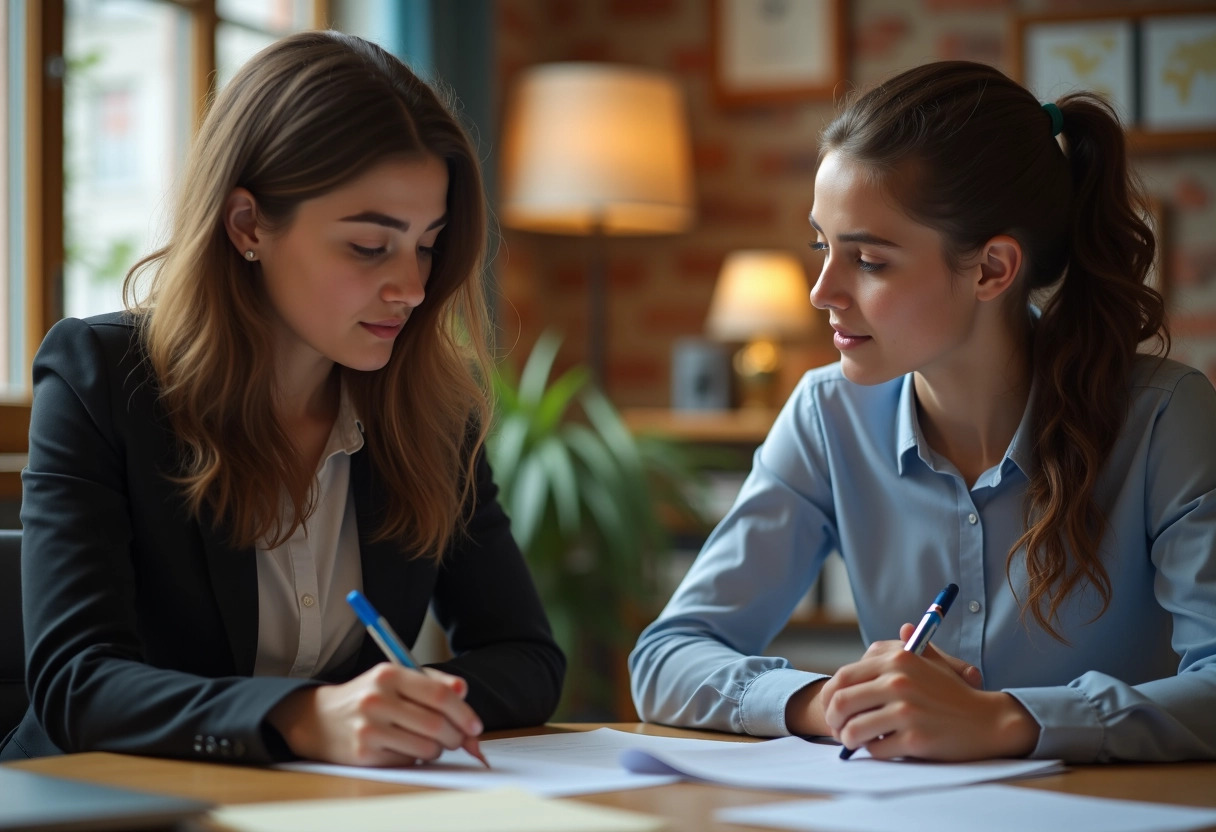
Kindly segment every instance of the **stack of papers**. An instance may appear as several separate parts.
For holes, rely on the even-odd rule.
[[[859,793],[878,794],[952,787],[981,782],[1047,775],[1063,769],[1059,760],[990,760],[967,763],[941,763],[876,760],[860,749],[850,760],[840,760],[839,747],[812,743],[795,736],[758,743],[714,743],[715,747],[688,746],[626,751],[621,764],[633,771],[645,774],[673,774],[681,777],[736,787],[814,793]]]
[[[945,832],[982,829],[986,832],[1022,832],[1033,829],[1066,829],[1070,832],[1182,832],[1216,825],[1216,810],[1070,795],[1034,789],[989,785],[884,798],[850,797],[831,800],[799,801],[724,809],[716,812],[716,819],[727,823],[821,832]]]
[[[1173,832],[1216,826],[1216,810],[1066,795],[1042,790],[978,784],[1057,773],[1064,768],[1059,760],[991,760],[969,763],[936,763],[875,760],[862,749],[848,761],[839,759],[839,747],[808,742],[795,737],[752,743],[652,736],[603,729],[486,741],[480,746],[493,767],[488,771],[463,750],[446,752],[434,763],[402,769],[373,769],[306,763],[287,764],[290,769],[443,788],[486,790],[473,797],[469,792],[230,808],[215,812],[217,821],[243,832],[304,832],[339,828],[435,830],[568,830],[572,832],[628,832],[663,828],[662,819],[538,797],[633,789],[690,779],[736,787],[834,795],[841,797],[724,809],[715,815],[719,821],[737,824],[829,832],[943,832],[977,829],[998,832],[1043,828],[1085,832]]]
[[[736,745],[738,743],[648,736],[603,728],[592,731],[552,734],[485,741],[480,746],[491,765],[489,771],[464,750],[446,751],[433,763],[408,768],[378,769],[311,763],[288,763],[281,767],[294,770],[439,788],[480,790],[494,788],[516,788],[539,795],[552,797],[634,789],[679,782],[680,777],[671,773],[646,775],[630,772],[620,764],[621,753],[631,748],[654,749]]]
[[[488,790],[474,795],[460,792],[442,792],[350,799],[280,802],[227,807],[211,812],[211,820],[237,832],[331,832],[336,829],[353,829],[362,832],[399,832],[405,828],[413,832],[653,832],[665,827],[663,819],[649,815],[569,801],[549,800],[516,790]]]
[[[492,768],[488,770],[464,750],[447,751],[434,763],[409,768],[377,769],[310,763],[292,763],[282,766],[295,770],[440,788],[463,789],[515,788],[544,796],[564,796],[650,787],[691,779],[739,787],[814,793],[892,793],[1054,773],[1062,769],[1059,760],[995,760],[964,764],[878,761],[862,750],[847,762],[839,759],[839,747],[811,743],[796,737],[750,743],[650,736],[602,728],[597,730],[486,741],[480,745]]]

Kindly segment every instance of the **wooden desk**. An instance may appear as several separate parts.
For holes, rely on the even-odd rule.
[[[764,441],[774,422],[777,410],[737,409],[710,411],[679,411],[662,408],[635,408],[622,409],[621,416],[627,427],[636,435],[653,434],[680,441],[726,444],[757,445]]]
[[[15,767],[45,774],[203,799],[223,805],[276,800],[358,797],[424,790],[417,787],[365,780],[208,763],[186,762],[103,753],[84,753],[8,764]],[[1016,782],[1018,786],[1078,794],[1216,808],[1216,763],[1181,763],[1177,764],[1126,764],[1072,767],[1067,773]],[[739,789],[684,782],[669,786],[579,796],[578,800],[668,817],[672,829],[681,832],[733,832],[754,828],[714,822],[713,813],[718,808],[808,798],[804,795]],[[749,738],[623,722],[608,727],[645,734],[753,741]],[[561,724],[538,729],[487,734],[486,738],[595,729],[601,724]],[[201,827],[212,830],[221,828],[210,824]]]

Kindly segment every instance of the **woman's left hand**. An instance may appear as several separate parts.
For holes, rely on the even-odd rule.
[[[873,757],[883,759],[906,757],[945,761],[1027,756],[1037,744],[1040,726],[1012,695],[978,689],[979,679],[975,668],[930,647],[922,657],[903,650],[903,644],[915,628],[907,623],[900,630],[900,641],[874,642],[861,659],[840,669],[824,686],[820,694],[823,699],[826,720],[835,737],[850,749],[865,747]]]

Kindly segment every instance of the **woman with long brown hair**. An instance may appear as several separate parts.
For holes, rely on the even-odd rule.
[[[1116,115],[1101,98],[1080,92],[1047,104],[990,66],[944,61],[907,71],[850,101],[823,133],[810,222],[825,260],[809,299],[829,315],[841,362],[806,374],[775,423],[733,508],[717,528],[661,617],[643,633],[630,659],[635,703],[644,719],[765,735],[824,734],[875,756],[955,760],[1024,755],[1082,760],[1216,758],[1216,391],[1201,373],[1169,360],[1162,297],[1145,283],[1156,250]],[[834,550],[846,563],[867,652],[831,676],[795,670],[785,659],[761,655]],[[922,610],[950,583],[959,595],[924,655],[903,649]]]
[[[565,664],[502,510],[483,449],[488,418],[488,316],[481,282],[487,223],[478,159],[449,107],[399,60],[361,39],[331,31],[287,37],[256,55],[214,100],[189,155],[168,244],[131,269],[125,312],[56,324],[35,357],[29,465],[24,474],[22,567],[30,711],[2,748],[5,759],[87,749],[255,763],[299,757],[361,765],[406,764],[463,746],[474,751],[482,729],[542,723],[557,705]],[[429,605],[447,634],[453,658],[421,673],[387,664],[344,598],[361,589],[407,644],[414,642]]]

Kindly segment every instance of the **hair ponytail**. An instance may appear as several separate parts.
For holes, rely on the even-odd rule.
[[[1130,391],[1128,382],[1138,344],[1157,336],[1161,353],[1169,352],[1163,297],[1144,282],[1154,259],[1156,243],[1145,218],[1148,207],[1127,162],[1124,133],[1109,103],[1089,93],[1074,93],[1059,102],[1072,189],[1066,274],[1055,292],[1044,304],[1033,342],[1035,389],[1032,418],[1037,466],[1028,486],[1025,508],[1026,530],[1008,554],[1010,562],[1024,546],[1029,593],[1023,605],[1047,631],[1060,638],[1052,624],[1064,599],[1079,585],[1090,584],[1102,598],[1101,616],[1110,602],[1110,581],[1098,548],[1106,523],[1094,499],[1095,484],[1126,417]]]
[[[1158,336],[1162,355],[1170,348],[1161,295],[1143,283],[1156,253],[1153,235],[1145,220],[1145,202],[1127,163],[1124,136],[1114,111],[1099,97],[1084,92],[1067,96],[1058,103],[1059,115],[1045,110],[1031,93],[989,65],[954,61],[924,65],[903,73],[858,97],[822,132],[820,153],[834,152],[871,168],[908,216],[942,233],[946,262],[953,267],[997,234],[1010,234],[1021,244],[1025,263],[1010,310],[1018,314],[1039,292],[1045,295],[1032,346],[1035,393],[1032,416],[1034,462],[1024,504],[1026,532],[1013,544],[1007,559],[1007,575],[1023,550],[1028,580],[1022,607],[1048,632],[1063,641],[1053,624],[1067,596],[1085,584],[1095,588],[1102,600],[1101,615],[1109,603],[1112,588],[1098,549],[1106,524],[1094,496],[1096,482],[1126,417],[1133,360],[1139,343]],[[1061,114],[1066,152],[1053,139]]]

